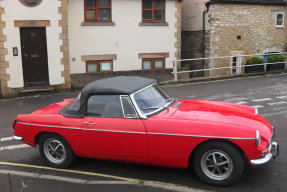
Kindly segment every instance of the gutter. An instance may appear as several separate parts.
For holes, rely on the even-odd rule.
[[[254,2],[256,1],[252,2],[248,1],[249,2],[245,1],[234,1],[230,0],[232,1],[211,1],[207,3],[210,4],[236,4],[247,5],[245,4],[250,5],[256,5],[271,6],[287,6],[287,2],[279,2],[281,3],[277,2],[278,3],[270,2]]]

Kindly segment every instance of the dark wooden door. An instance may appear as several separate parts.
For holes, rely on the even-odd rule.
[[[49,85],[48,66],[47,48],[46,33],[46,28],[40,27],[35,28],[20,28],[21,44],[22,60],[24,80],[24,85],[26,86],[45,85]]]

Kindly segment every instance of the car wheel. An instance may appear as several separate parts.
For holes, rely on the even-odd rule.
[[[58,135],[54,134],[44,134],[46,135],[42,136],[39,142],[39,147],[40,153],[42,157],[47,163],[49,165],[52,167],[59,168],[66,168],[70,166],[73,162],[75,158],[72,150],[68,142],[62,137]]]
[[[211,185],[222,186],[227,186],[233,184],[241,179],[244,173],[245,169],[245,161],[243,156],[241,152],[234,146],[228,143],[222,142],[211,142],[203,145],[198,148],[195,152],[193,160],[193,168],[197,176],[204,182]]]

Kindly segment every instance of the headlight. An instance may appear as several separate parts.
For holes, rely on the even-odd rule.
[[[261,143],[261,136],[259,131],[257,129],[256,132],[256,146],[259,146]]]

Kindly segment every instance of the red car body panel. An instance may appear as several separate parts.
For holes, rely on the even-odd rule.
[[[208,101],[176,100],[171,106],[157,114],[145,119],[127,119],[88,117],[80,118],[73,118],[65,117],[58,113],[60,109],[70,103],[73,100],[66,100],[63,102],[45,107],[33,113],[25,115],[18,116],[14,132],[15,136],[21,136],[26,143],[35,147],[37,140],[37,136],[42,133],[50,132],[58,134],[62,136],[68,141],[76,155],[80,156],[133,162],[171,167],[184,168],[188,167],[189,161],[189,157],[197,146],[206,141],[213,139],[225,140],[233,143],[240,148],[249,160],[260,157],[263,151],[267,146],[272,134],[272,126],[262,117],[254,114],[256,110],[251,107],[237,104],[220,102]],[[255,146],[255,133],[258,129],[263,137],[260,146]]]
[[[88,156],[99,158],[105,158],[115,160],[129,161],[143,163],[148,163],[148,149],[146,132],[146,128],[141,119],[125,119],[107,118],[85,117],[83,121],[88,122],[95,123],[95,125],[84,125],[83,128],[85,129],[83,137],[84,139],[84,148]]]

